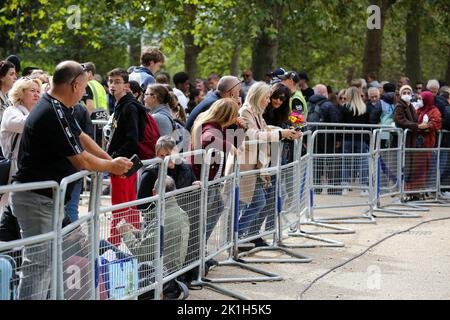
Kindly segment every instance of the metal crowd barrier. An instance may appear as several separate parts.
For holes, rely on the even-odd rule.
[[[303,133],[301,140],[301,149],[296,149],[300,156],[298,171],[300,176],[299,190],[296,191],[299,193],[299,201],[298,205],[299,211],[298,221],[297,225],[292,228],[288,234],[288,236],[305,238],[313,241],[312,243],[300,244],[289,244],[283,243],[283,246],[291,248],[307,248],[330,247],[343,247],[344,243],[336,240],[322,237],[319,237],[320,234],[331,234],[354,233],[353,230],[315,221],[312,214],[313,196],[313,190],[312,186],[313,182],[312,177],[312,172],[313,164],[311,154],[312,149],[308,146],[312,143],[312,131],[308,131]],[[306,226],[312,226],[316,228],[323,228],[330,231],[320,231],[308,230],[302,227]]]
[[[449,136],[448,131],[440,131],[437,135],[436,140],[437,142],[435,146],[426,148],[421,147],[423,140],[420,134],[413,132],[409,129],[404,131],[405,140],[410,136],[414,137],[416,143],[415,148],[406,148],[405,146],[403,157],[405,173],[405,178],[403,182],[403,191],[402,196],[425,194],[430,195],[434,194],[434,199],[413,199],[409,203],[413,205],[431,207],[429,206],[449,207],[449,199],[442,198],[442,189],[448,188],[449,166],[448,160],[449,150]]]
[[[403,130],[398,128],[383,128],[374,131],[375,141],[375,166],[376,178],[375,183],[376,197],[375,206],[373,210],[375,218],[418,218],[421,216],[411,212],[424,211],[422,208],[401,202],[403,174],[402,166],[404,142]],[[380,202],[387,198],[397,198],[387,203]]]
[[[216,283],[256,282],[269,281],[279,281],[283,279],[280,275],[246,264],[244,260],[238,257],[238,253],[237,249],[239,245],[262,236],[273,235],[275,232],[275,224],[271,227],[266,227],[265,217],[259,220],[256,213],[252,215],[247,227],[253,229],[250,235],[243,236],[239,237],[239,210],[242,205],[240,201],[241,190],[248,188],[239,183],[238,178],[240,165],[245,162],[242,158],[242,153],[234,161],[234,168],[233,173],[221,178],[211,181],[204,180],[204,186],[208,195],[214,188],[210,186],[215,186],[222,181],[227,181],[233,189],[225,191],[225,195],[231,193],[234,203],[228,211],[225,219],[231,222],[232,230],[231,244],[223,245],[221,249],[216,251],[215,257],[221,252],[228,251],[228,256],[226,260],[219,262],[219,266],[230,267],[237,267],[260,275],[258,276],[213,278],[204,276],[204,270],[202,270],[203,277],[199,283],[210,287],[227,295],[241,299],[248,299],[243,296],[220,287],[215,286]],[[204,174],[207,175],[212,162],[212,155],[215,150],[209,150],[206,162],[206,166]],[[256,146],[257,142],[244,142],[244,146],[252,145]],[[211,240],[207,238],[205,233],[205,244],[210,246]],[[268,219],[273,218],[273,212],[268,211],[264,212],[272,216]],[[220,153],[221,156],[219,161],[224,161],[224,154]],[[261,225],[259,227],[252,225],[258,221]],[[210,209],[216,211],[213,205]],[[212,203],[219,204],[218,200]],[[276,173],[272,167],[271,172]],[[253,193],[248,196],[253,197]],[[205,256],[205,261],[209,257]],[[249,174],[255,174],[253,171]],[[228,201],[225,199],[224,204]],[[217,156],[215,160],[217,164]]]
[[[57,299],[62,300],[94,300],[96,297],[96,262],[98,258],[98,241],[94,226],[97,203],[96,183],[98,182],[97,173],[85,171],[81,171],[63,179],[60,184],[60,199],[65,199],[67,193],[67,189],[70,184],[84,178],[89,177],[92,182],[90,195],[90,200],[87,213],[80,213],[79,219],[62,228],[62,220],[58,227],[62,229],[58,233],[58,290]],[[64,212],[64,201],[60,201],[60,205],[59,212]]]
[[[269,281],[282,280],[282,276],[251,266],[247,263],[295,263],[310,262],[310,258],[293,253],[285,248],[339,247],[345,245],[338,241],[317,236],[321,234],[336,234],[355,233],[352,229],[337,227],[334,223],[363,223],[362,218],[373,222],[372,210],[378,218],[383,211],[390,217],[419,217],[411,212],[425,211],[421,206],[436,204],[442,206],[447,204],[440,194],[450,188],[450,155],[449,132],[441,131],[436,148],[407,148],[403,145],[411,131],[383,127],[371,132],[372,126],[357,125],[359,129],[307,131],[299,141],[295,141],[293,162],[283,162],[282,143],[270,144],[274,156],[270,167],[240,172],[240,166],[246,163],[250,148],[256,152],[268,142],[246,141],[238,159],[234,159],[233,168],[227,175],[209,181],[209,172],[212,165],[227,166],[223,152],[216,150],[200,150],[167,157],[164,161],[157,159],[143,161],[145,166],[157,166],[158,172],[157,193],[149,197],[116,205],[102,204],[102,174],[83,171],[62,179],[60,186],[55,182],[17,184],[0,187],[0,193],[25,191],[52,188],[54,206],[53,231],[34,237],[0,244],[0,266],[2,270],[0,286],[0,299],[80,299],[84,300],[135,299],[144,294],[160,300],[164,284],[195,268],[199,268],[198,279],[194,283],[239,299],[247,298],[215,284],[222,283]],[[88,212],[80,214],[80,219],[63,228],[64,200],[69,184],[82,178],[91,180],[91,192]],[[200,184],[165,193],[165,182],[170,161],[187,164],[194,155],[203,158]],[[219,266],[242,268],[261,275],[254,277],[206,278],[205,263],[224,254],[228,257]],[[354,207],[368,206],[367,215],[316,218],[313,211],[328,208]],[[436,193],[436,197],[428,202],[407,204],[394,202],[386,204],[381,200],[424,192]],[[238,254],[238,247],[256,238],[273,236],[273,245]],[[249,255],[266,250],[278,250],[292,257],[287,259],[250,259]],[[319,243],[302,245],[284,243],[283,234],[287,230],[290,237],[303,237]],[[351,202],[337,202],[345,189],[368,191],[361,197],[351,196]],[[108,243],[113,219],[120,238],[116,246]],[[249,217],[241,213],[251,207],[251,203],[260,208]],[[305,231],[305,226],[328,229],[332,231]],[[28,265],[21,265],[24,257],[28,258]],[[39,286],[30,282],[40,278]],[[370,145],[363,147],[363,141],[370,141]],[[17,295],[20,282],[22,296]],[[320,205],[323,200],[332,205]],[[327,190],[328,196],[318,195]]]
[[[163,241],[162,252],[162,256],[164,269],[163,276],[163,284],[195,268],[201,266],[202,256],[201,233],[202,235],[202,217],[204,197],[201,186],[197,184],[169,192],[165,192],[165,188],[157,190],[162,199],[161,224],[161,229],[164,230],[162,237]],[[173,161],[176,165],[181,165],[190,166],[190,157],[200,156],[204,158],[204,150],[193,151],[166,157],[163,164],[162,169],[163,174],[162,178],[164,182],[168,174],[169,161]]]
[[[439,149],[440,153],[439,162],[439,169],[440,173],[439,178],[439,196],[441,200],[443,200],[444,204],[450,202],[450,131],[442,130],[439,137]]]
[[[314,201],[311,210],[312,220],[320,222],[335,223],[376,223],[372,214],[374,203],[374,165],[373,161],[374,153],[374,142],[371,130],[356,130],[318,130],[313,133],[312,142],[309,146],[312,160],[313,196]],[[368,212],[358,216],[314,217],[314,211],[324,209],[358,207],[369,206]],[[327,196],[320,195],[327,189]],[[318,204],[320,199],[327,205]],[[345,198],[345,202],[342,195],[349,195]]]
[[[46,181],[31,183],[15,184],[4,186],[0,186],[0,194],[4,194],[8,192],[12,192],[16,193],[46,189],[52,189],[53,193],[53,200],[54,213],[52,221],[53,230],[43,234],[9,242],[0,243],[0,300],[53,300],[57,299],[57,277],[58,273],[57,258],[59,253],[58,246],[60,215],[59,211],[60,193],[59,185],[53,181]]]
[[[98,284],[96,300],[119,299],[136,299],[140,295],[152,292],[155,299],[159,299],[162,291],[163,279],[162,245],[163,241],[161,232],[162,195],[158,194],[145,198],[115,205],[106,205],[100,204],[96,215],[95,232],[98,237],[99,249],[94,253],[100,255],[98,263],[98,276],[96,280]],[[152,165],[158,166],[159,171],[157,191],[165,189],[163,177],[164,173],[161,169],[162,159],[153,159],[142,162],[147,166]],[[118,235],[112,236],[110,232],[115,225]],[[97,185],[97,195],[101,192],[101,181]]]
[[[312,259],[303,255],[295,253],[282,245],[282,234],[284,229],[291,227],[294,222],[291,215],[299,216],[294,210],[298,209],[299,195],[298,190],[301,181],[298,172],[300,153],[297,149],[298,143],[292,142],[294,148],[293,159],[291,163],[282,164],[283,159],[287,156],[282,147],[289,144],[289,142],[271,143],[256,141],[248,141],[243,144],[244,151],[241,155],[247,155],[246,150],[256,146],[257,151],[264,147],[271,147],[271,167],[237,173],[240,188],[239,201],[239,224],[237,224],[238,236],[236,240],[236,246],[246,243],[254,239],[270,235],[274,238],[272,245],[255,248],[249,251],[238,254],[236,257],[247,263],[310,263]],[[280,251],[290,258],[244,258],[261,251]],[[252,224],[247,223],[248,232],[239,234],[241,226],[245,226],[246,215],[254,205],[259,206],[260,210],[257,216],[253,218]],[[249,193],[250,188],[246,188],[256,179],[255,187],[252,194]],[[241,197],[252,198],[247,206],[241,201]],[[283,224],[282,218],[285,214],[287,220],[291,219],[290,223]],[[249,159],[245,159],[241,156],[240,163],[245,165]],[[260,191],[264,191],[264,199],[257,196]],[[268,183],[268,187],[264,186],[264,178]],[[253,150],[249,150],[250,157]]]

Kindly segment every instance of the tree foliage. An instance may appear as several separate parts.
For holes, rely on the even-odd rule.
[[[80,24],[75,28],[69,28],[68,21],[72,16],[69,7],[75,3],[69,0],[0,0],[1,57],[15,52],[27,63],[44,67],[50,71],[57,62],[66,59],[95,62],[100,73],[104,73],[117,66],[126,67],[137,62],[142,47],[159,46],[168,58],[164,68],[171,73],[187,70],[192,77],[205,77],[213,71],[223,75],[232,72],[239,74],[243,70],[252,66],[261,68],[260,74],[268,68],[279,66],[289,69],[307,71],[314,82],[322,81],[335,87],[342,87],[351,78],[359,77],[363,71],[364,47],[373,45],[367,39],[367,8],[373,1],[332,0],[328,1],[312,0],[164,0],[108,0],[104,1],[80,0],[76,2],[80,15]],[[415,12],[420,23],[419,37],[420,65],[406,67],[406,43],[408,11],[411,4],[411,0],[397,0],[390,8],[384,22],[381,57],[380,80],[395,80],[412,68],[425,78],[444,78],[449,67],[450,53],[450,2],[446,0],[429,0],[421,2],[421,12]]]

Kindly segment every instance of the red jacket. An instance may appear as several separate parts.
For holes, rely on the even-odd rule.
[[[221,128],[221,126],[216,123],[207,123],[202,126],[202,131],[200,139],[201,143],[201,148],[205,150],[207,155],[209,149],[214,148],[224,152],[224,157],[231,151],[232,144],[226,140],[226,135],[225,130]],[[213,180],[217,173],[220,167],[221,160],[219,155],[217,154],[215,158],[213,154],[213,161],[210,167],[209,174],[209,180]],[[193,168],[195,176],[199,181],[201,178],[201,164],[195,163],[194,164],[193,157],[191,159],[191,164]],[[225,168],[226,158],[224,158],[223,162],[221,176]]]
[[[424,148],[434,148],[436,145],[436,139],[438,131],[441,129],[441,114],[436,106],[424,112],[428,116],[428,120],[429,128],[425,130],[419,130],[419,132],[424,138]],[[419,110],[419,118],[423,111]]]

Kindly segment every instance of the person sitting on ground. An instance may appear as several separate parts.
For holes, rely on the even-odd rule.
[[[169,197],[165,199],[164,218],[163,217],[164,225],[164,253],[163,257],[164,263],[164,267],[168,272],[179,270],[183,265],[187,256],[189,235],[190,229],[188,214],[179,206],[175,197]],[[129,250],[137,259],[139,263],[148,261],[152,261],[156,258],[154,254],[156,250],[155,246],[159,228],[153,223],[157,219],[155,207],[147,213],[143,214],[144,224],[141,230],[136,229],[133,225],[123,220],[115,227]],[[168,193],[176,190],[175,180],[167,175],[165,182],[165,192]],[[153,193],[157,194],[158,180],[157,180],[153,189]]]
[[[190,165],[188,164],[180,158],[176,161],[170,160],[168,164],[168,168],[167,175],[173,178],[177,189],[182,189],[193,185],[197,180]],[[148,167],[143,171],[140,184],[138,190],[138,199],[141,199],[152,196],[153,187],[159,175],[159,165],[153,165]],[[158,139],[155,147],[156,151],[156,157],[157,157],[163,160],[168,156],[176,156],[178,153],[175,140],[169,136],[163,136]],[[186,209],[189,204],[185,201],[179,204]],[[148,205],[142,205],[137,207],[142,210],[147,209]]]

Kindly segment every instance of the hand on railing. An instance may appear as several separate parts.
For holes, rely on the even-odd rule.
[[[130,160],[124,157],[119,157],[112,160],[111,161],[111,166],[109,172],[115,175],[120,176],[124,175],[124,174],[132,168],[133,164]]]
[[[285,129],[281,131],[283,140],[284,139],[293,140],[298,139],[302,136],[302,132],[301,131],[297,131],[292,129]]]

